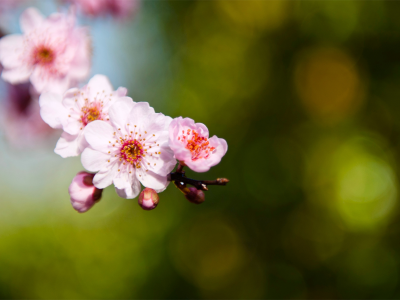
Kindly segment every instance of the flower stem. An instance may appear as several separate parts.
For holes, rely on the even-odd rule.
[[[169,181],[174,181],[176,184],[183,183],[179,185],[188,184],[189,184],[195,187],[199,190],[208,190],[207,186],[210,185],[226,185],[229,181],[228,179],[224,178],[219,178],[215,180],[197,180],[188,178],[185,176],[185,172],[183,171],[183,167],[180,163],[177,168],[176,172],[171,172],[167,177]]]

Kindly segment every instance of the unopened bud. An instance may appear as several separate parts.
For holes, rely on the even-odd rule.
[[[94,186],[92,182],[94,175],[90,173],[84,172],[80,172],[73,178],[72,182],[69,187],[69,191],[71,203],[74,209],[80,213],[86,212],[88,210],[96,203],[99,201],[102,195],[102,189],[98,189]]]
[[[200,204],[205,201],[205,195],[203,191],[201,190],[199,190],[194,187],[189,187],[190,192],[189,193],[185,195],[185,198],[191,202],[196,204]]]
[[[140,194],[138,200],[138,204],[145,210],[151,210],[155,208],[158,204],[159,200],[159,196],[158,195],[153,189],[149,188],[145,188]]]

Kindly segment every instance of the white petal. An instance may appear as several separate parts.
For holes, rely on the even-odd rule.
[[[110,154],[106,154],[93,149],[89,147],[87,147],[82,153],[81,160],[83,167],[89,171],[94,172],[98,172],[96,171],[107,169],[107,167],[110,163],[109,161],[111,157]]]
[[[63,94],[62,104],[67,108],[74,108],[76,107],[76,103],[75,99],[78,99],[77,95],[81,92],[80,91],[78,88],[72,88],[68,90]]]
[[[156,113],[148,117],[147,122],[146,129],[147,131],[155,133],[159,131],[164,131],[168,134],[169,127],[171,122],[172,122],[172,118],[168,116],[166,116],[161,113]]]
[[[112,165],[111,165],[109,169],[103,170],[99,172],[94,176],[93,181],[94,186],[95,186],[100,189],[103,189],[112,184],[113,180],[114,177],[117,170],[117,164],[111,162]]]
[[[41,23],[44,21],[44,17],[36,8],[30,7],[23,12],[20,17],[20,25],[21,29],[24,33],[28,32],[41,25]]]
[[[174,154],[172,150],[168,147],[168,144],[163,145],[165,146],[159,148],[161,154],[153,155],[154,156],[146,155],[146,156],[143,160],[143,161],[146,165],[147,163],[151,164],[146,166],[149,170],[157,174],[164,176],[168,175],[174,168],[175,167],[177,162],[174,156]]]
[[[94,149],[105,152],[109,152],[109,141],[114,140],[113,136],[114,130],[111,125],[104,121],[97,120],[88,124],[84,129],[84,134],[87,141]]]
[[[157,190],[161,190],[166,188],[170,182],[167,180],[167,176],[162,176],[154,173],[150,171],[146,172],[137,170],[136,176],[143,185],[143,186],[151,188]]]
[[[112,105],[108,111],[110,122],[113,123],[114,127],[117,128],[125,128],[125,127],[128,122],[128,117],[135,105],[135,102],[129,97],[122,97],[115,101]]]
[[[63,130],[68,133],[72,135],[78,134],[79,132],[83,130],[83,126],[82,123],[79,122],[79,120],[69,117],[66,117],[63,123]]]
[[[115,95],[118,97],[123,97],[127,95],[128,91],[125,87],[120,87],[115,91]]]
[[[129,115],[128,122],[132,124],[139,125],[141,125],[138,123],[147,123],[148,116],[155,113],[154,109],[152,107],[151,108],[147,102],[139,102],[137,103],[136,103],[131,112]]]
[[[126,199],[131,199],[136,198],[139,194],[141,190],[141,186],[139,181],[137,180],[135,180],[132,184],[132,185],[127,188],[123,189],[114,188],[119,196]]]
[[[64,77],[58,76],[54,77],[47,69],[40,66],[41,65],[36,65],[30,77],[30,80],[32,84],[39,93],[48,92],[63,94],[70,86],[70,78],[67,76],[62,76]]]
[[[74,53],[75,57],[71,63],[71,67],[69,71],[69,76],[80,81],[86,79],[90,72],[91,62],[89,34],[86,28],[75,28],[74,32],[74,36],[79,44],[76,48],[76,52]]]
[[[43,120],[50,126],[57,129],[62,128],[62,124],[67,116],[67,111],[61,102],[62,100],[62,96],[58,94],[50,93],[42,93],[39,99],[40,110],[40,114]]]
[[[32,71],[31,69],[23,65],[21,66],[16,68],[8,69],[4,69],[1,75],[1,76],[3,80],[12,84],[17,84],[21,83],[28,82],[29,79],[31,75]]]
[[[23,65],[23,62],[20,57],[21,52],[23,48],[23,35],[13,34],[11,35],[7,35],[0,39],[0,61],[4,68],[14,68]]]
[[[90,93],[93,99],[97,94],[98,93],[102,93],[104,89],[104,93],[109,94],[113,92],[113,88],[109,80],[106,76],[98,74],[91,78],[87,86],[88,86]]]
[[[79,145],[81,138],[79,135],[69,135],[68,133],[64,132],[63,132],[61,136],[56,145],[54,152],[64,158],[68,157],[77,156],[80,154]]]

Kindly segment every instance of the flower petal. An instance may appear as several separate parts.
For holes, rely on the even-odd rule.
[[[137,180],[135,180],[130,186],[124,189],[121,189],[115,188],[116,191],[119,196],[126,199],[131,199],[135,198],[140,194],[141,188],[140,182]]]
[[[111,125],[104,121],[97,120],[88,124],[84,129],[84,134],[87,141],[92,147],[93,149],[104,152],[108,152],[109,145],[109,141],[113,138],[114,129]]]
[[[103,189],[112,184],[114,176],[117,171],[117,165],[116,163],[112,163],[114,164],[110,166],[110,168],[103,170],[99,172],[94,176],[93,181],[94,186],[95,186],[100,189]]]
[[[14,68],[23,65],[20,55],[23,48],[23,41],[24,39],[22,35],[16,34],[11,34],[4,37],[0,39],[0,61],[4,68]]]
[[[42,24],[44,20],[44,16],[35,8],[34,7],[30,7],[23,12],[20,17],[20,25],[22,32],[26,33],[34,29]]]
[[[104,75],[102,75],[98,74],[91,78],[88,84],[89,92],[92,98],[94,98],[97,94],[98,93],[102,93],[104,90],[104,93],[108,94],[113,93],[113,88],[108,78]]]
[[[131,112],[135,105],[135,102],[133,102],[132,98],[128,97],[121,97],[110,107],[109,112],[108,111],[110,121],[114,126],[116,128],[125,128],[125,127],[128,122],[128,118]]]
[[[115,92],[116,96],[119,97],[123,97],[127,95],[128,91],[125,87],[119,87]]]
[[[56,145],[54,152],[64,158],[68,157],[77,156],[80,154],[79,144],[83,135],[71,135],[65,132],[63,132],[61,136]]]
[[[1,75],[1,76],[3,80],[12,84],[17,84],[21,83],[28,82],[29,78],[30,78],[32,71],[31,69],[25,66],[20,66],[20,67],[9,69],[4,69]]]
[[[148,120],[149,115],[156,113],[155,112],[153,108],[149,106],[149,103],[145,102],[137,102],[129,115],[128,122],[132,124],[138,124],[143,122],[147,123],[147,118]]]
[[[110,164],[109,159],[110,161],[110,156],[111,155],[100,152],[89,147],[87,147],[82,153],[81,160],[83,167],[89,171],[94,172],[98,172],[96,171],[107,169],[107,166]]]
[[[143,184],[143,186],[151,188],[155,190],[161,190],[166,188],[170,182],[167,180],[167,176],[165,176],[159,175],[151,171],[145,172],[142,170],[138,170],[136,174],[136,178]]]
[[[50,127],[58,129],[62,128],[62,124],[67,116],[67,112],[65,108],[61,103],[62,99],[61,95],[52,93],[42,93],[39,99],[40,110],[40,114],[42,118]]]

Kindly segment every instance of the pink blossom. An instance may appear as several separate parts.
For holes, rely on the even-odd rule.
[[[132,16],[137,10],[139,6],[139,0],[68,0],[72,3],[78,6],[78,7],[84,14],[95,17],[98,16],[104,16],[109,14],[117,18],[126,18]]]
[[[112,104],[118,99],[125,99],[133,103],[132,99],[128,97],[124,97],[127,92],[126,88],[120,87],[118,90],[114,91],[112,86],[107,77],[103,75],[95,75],[83,89],[73,88],[69,90],[62,95],[51,93],[44,93],[40,96],[39,103],[41,108],[40,114],[44,121],[53,128],[59,128],[64,130],[55,148],[55,152],[63,157],[78,156],[88,144],[84,137],[83,130],[89,123],[96,120],[109,121],[109,116],[108,111]]]
[[[54,130],[48,127],[41,118],[39,112],[40,110],[38,100],[39,96],[35,92],[31,85],[27,83],[17,85],[5,84],[6,91],[0,111],[1,118],[1,122],[0,122],[3,133],[8,141],[15,147],[20,148],[33,147],[38,145],[52,134]]]
[[[12,9],[26,1],[27,0],[0,0],[0,13],[6,12],[7,10]]]
[[[138,204],[145,210],[150,210],[154,209],[158,205],[159,199],[157,192],[150,188],[145,188],[140,194],[138,200]]]
[[[175,155],[176,159],[196,172],[206,172],[213,166],[218,164],[227,151],[228,146],[225,140],[216,136],[209,138],[209,131],[205,125],[201,123],[196,123],[190,118],[177,117],[171,123],[169,129],[169,144]]]
[[[24,83],[30,81],[38,93],[46,92],[63,93],[70,87],[83,80],[88,76],[90,69],[90,44],[88,34],[86,28],[79,28],[75,27],[75,19],[74,15],[57,13],[53,14],[46,18],[35,8],[28,8],[22,14],[20,18],[20,24],[23,34],[14,34],[8,35],[0,39],[0,62],[3,66],[2,78],[6,81],[12,84]]]
[[[141,189],[140,183],[159,192],[163,191],[169,183],[167,176],[173,169],[177,163],[168,145],[168,128],[172,119],[160,113],[155,113],[153,108],[146,102],[133,103],[130,99],[122,99],[115,102],[109,111],[110,123],[95,121],[86,126],[84,131],[85,137],[90,146],[83,151],[81,159],[83,165],[88,171],[97,172],[92,183],[98,188],[104,188],[114,183],[118,195],[124,198],[134,198],[138,196]]]
[[[73,178],[72,182],[69,187],[69,191],[71,203],[74,209],[80,213],[86,212],[88,210],[96,203],[99,201],[102,195],[102,190],[95,187],[92,182],[94,175],[90,173],[84,172],[80,172]]]

